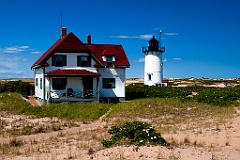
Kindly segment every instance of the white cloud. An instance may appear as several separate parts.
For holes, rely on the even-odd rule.
[[[140,58],[137,60],[134,61],[136,62],[145,62],[145,58]]]
[[[174,61],[181,61],[183,59],[179,58],[173,58]]]
[[[164,57],[163,62],[167,62],[167,58],[165,58]]]
[[[3,53],[18,53],[26,50],[30,48],[29,46],[10,46],[12,47],[7,47],[3,49]]]
[[[161,28],[154,28],[151,30],[159,30],[159,31],[163,29]]]
[[[22,49],[15,47],[8,47],[4,49],[3,52],[6,53],[17,53],[23,51]]]
[[[35,51],[31,52],[31,54],[40,54],[40,52],[38,51]]]
[[[170,32],[168,33],[163,33],[164,35],[169,36],[177,36],[178,34],[179,33]]]
[[[149,39],[153,37],[153,35],[151,34],[147,34],[143,35],[139,35],[138,38],[141,39]]]
[[[20,65],[21,67],[21,62],[23,62],[27,59],[22,59],[19,57],[14,57],[10,58],[11,57],[7,58],[1,58],[0,61],[0,67],[2,67],[10,69],[17,69]]]
[[[28,78],[33,77],[33,74],[29,71],[30,72],[23,71],[9,70],[5,70],[1,69],[0,72],[0,78]]]
[[[22,77],[32,77],[33,75],[32,71],[30,71],[31,61],[31,57],[29,56],[31,53],[33,54],[37,54],[41,53],[37,51],[30,48],[29,46],[25,45],[20,45],[16,46],[5,46],[1,48],[0,49],[0,78],[12,78],[17,77],[15,78]]]
[[[130,36],[123,35],[117,36],[110,36],[114,38],[128,39],[144,39],[144,40],[152,38],[153,35],[151,34],[144,34],[144,35]]]
[[[31,47],[27,46],[20,46],[19,48],[25,49],[29,49]]]

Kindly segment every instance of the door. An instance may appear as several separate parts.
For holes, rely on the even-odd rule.
[[[83,87],[84,97],[88,98],[86,97],[92,97],[93,95],[93,77],[84,77],[83,80]]]

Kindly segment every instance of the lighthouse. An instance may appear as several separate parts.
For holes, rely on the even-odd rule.
[[[148,47],[142,47],[142,50],[145,55],[145,59],[144,74],[144,84],[150,86],[156,85],[160,85],[162,84],[163,76],[163,68],[162,53],[165,52],[165,47],[161,47],[161,30],[159,36],[159,41],[153,36],[148,42]]]

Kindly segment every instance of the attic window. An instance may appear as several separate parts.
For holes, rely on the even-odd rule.
[[[106,56],[106,62],[113,62],[113,56]]]
[[[104,55],[104,61],[108,62],[107,63],[107,67],[113,67],[113,62],[115,61],[115,57],[113,56],[106,55],[105,57]]]

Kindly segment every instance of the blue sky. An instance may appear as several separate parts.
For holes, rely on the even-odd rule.
[[[159,39],[159,29],[163,31],[161,39],[162,45],[166,47],[166,51],[163,55],[164,67],[164,78],[193,77],[199,78],[203,77],[214,78],[240,78],[240,0],[87,0],[0,0],[0,19],[1,23],[0,32],[0,78],[33,78],[33,72],[30,67],[60,36],[60,16],[62,11],[63,22],[62,20],[63,27],[67,27],[68,32],[73,32],[81,41],[86,42],[86,35],[90,33],[92,36],[92,43],[122,44],[132,66],[127,71],[127,77],[137,77],[142,78],[144,71],[144,55],[141,48],[148,45],[148,40],[154,35]]]

